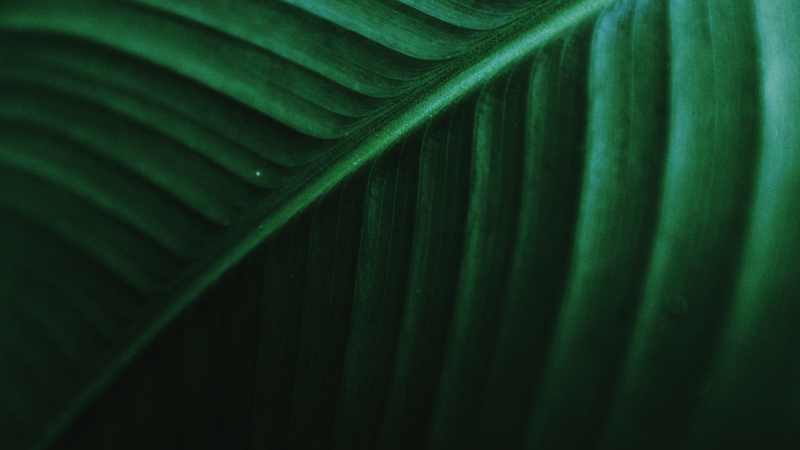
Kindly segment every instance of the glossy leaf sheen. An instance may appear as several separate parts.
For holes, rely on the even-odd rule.
[[[792,0],[203,0],[0,0],[0,323],[0,447],[6,449],[81,448],[352,448],[709,449],[741,444],[771,448],[798,439],[800,408],[795,329],[799,303],[800,196],[800,7]]]

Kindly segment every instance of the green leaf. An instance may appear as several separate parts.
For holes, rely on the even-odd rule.
[[[777,444],[797,437],[800,398],[793,387],[800,371],[794,355],[798,292],[800,156],[800,8],[791,0],[271,0],[8,0],[0,2],[0,186],[1,303],[0,444],[4,448],[646,448],[726,448],[733,443]]]

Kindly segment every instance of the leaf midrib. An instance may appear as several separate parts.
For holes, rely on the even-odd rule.
[[[326,158],[302,176],[251,210],[214,251],[183,278],[177,287],[154,302],[156,309],[150,312],[152,319],[144,324],[129,345],[111,359],[106,369],[97,376],[46,430],[34,449],[43,450],[51,446],[57,439],[100,394],[105,391],[130,363],[141,352],[204,291],[266,239],[274,234],[306,208],[422,125],[522,60],[538,49],[599,14],[605,8],[618,0],[579,0],[552,13],[549,17],[526,26],[525,22],[539,16],[534,10],[510,27],[510,35],[493,48],[484,49],[468,59],[449,76],[410,99],[372,128],[374,132],[367,135],[354,135],[352,139],[346,139],[332,151],[333,158]]]

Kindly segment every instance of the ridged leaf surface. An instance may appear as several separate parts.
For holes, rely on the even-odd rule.
[[[796,358],[800,248],[800,6],[794,0],[124,0],[2,0],[0,4],[0,320],[0,447],[5,448],[363,448],[694,449],[725,448],[737,443],[774,447],[797,440],[800,423],[799,365]]]

